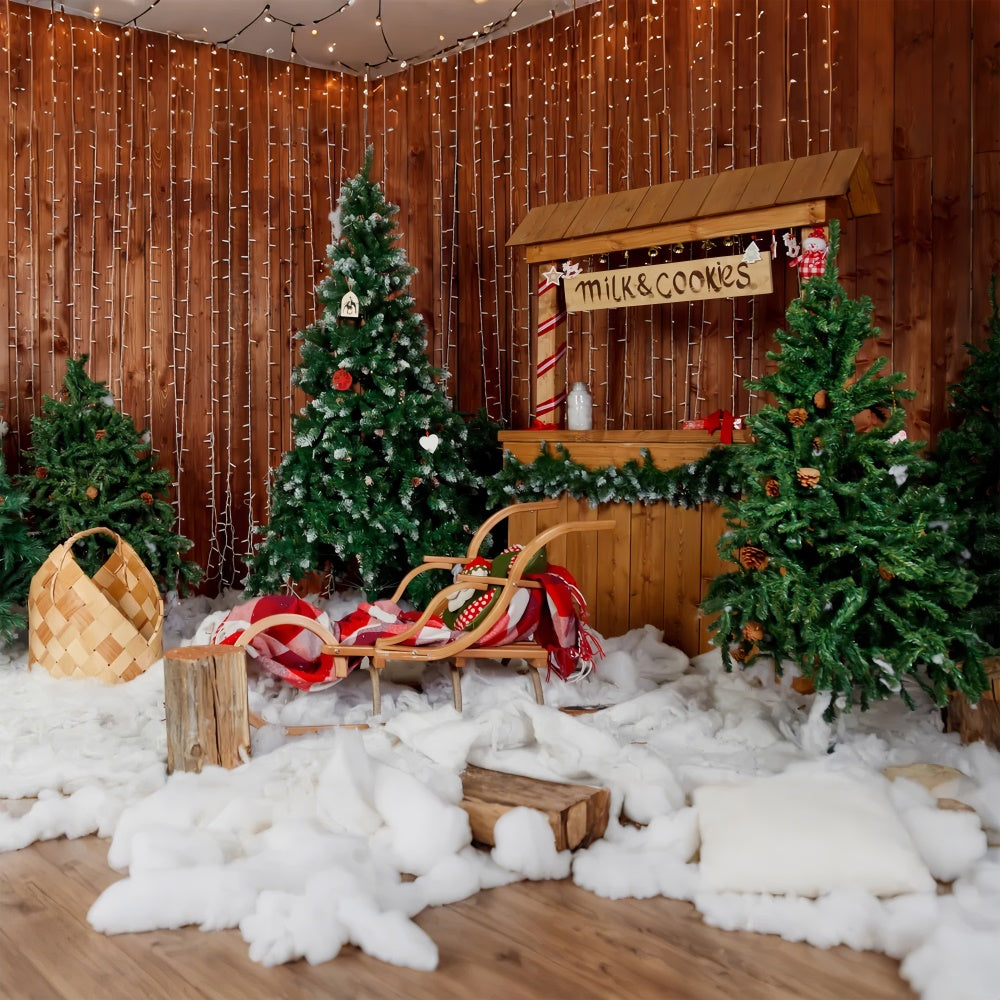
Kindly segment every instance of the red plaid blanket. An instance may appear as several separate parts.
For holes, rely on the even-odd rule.
[[[563,680],[575,672],[586,673],[593,668],[595,657],[604,653],[587,624],[586,603],[570,573],[562,567],[549,565],[545,571],[528,577],[541,583],[541,589],[521,589],[513,596],[506,612],[477,644],[482,646],[501,645],[532,638],[549,650],[549,665]],[[251,599],[233,608],[212,634],[213,643],[233,644],[250,624],[276,614],[298,614],[313,619],[329,631],[340,646],[370,646],[379,638],[397,634],[410,627],[420,616],[420,611],[405,611],[390,601],[362,602],[355,611],[332,624],[322,610],[293,596],[270,595]],[[249,643],[249,653],[261,669],[304,691],[335,683],[332,658],[322,654],[323,640],[311,631],[295,626],[279,625],[255,636]],[[406,645],[440,645],[460,636],[462,632],[450,630],[440,618],[432,617]],[[362,662],[360,655],[352,668]]]

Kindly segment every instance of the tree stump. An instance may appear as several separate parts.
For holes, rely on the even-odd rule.
[[[167,772],[182,771],[200,772],[203,766],[210,764],[232,769],[249,759],[250,740],[246,662],[244,649],[223,645],[176,647],[164,653],[164,686],[167,733]]]

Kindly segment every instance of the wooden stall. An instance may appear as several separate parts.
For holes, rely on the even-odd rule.
[[[608,503],[595,506],[562,494],[558,508],[511,517],[508,537],[513,544],[531,538],[537,531],[563,521],[613,519],[617,527],[598,538],[569,537],[549,550],[549,560],[570,567],[587,600],[592,623],[604,636],[614,636],[649,623],[663,629],[665,640],[692,656],[709,648],[707,622],[697,610],[707,585],[726,566],[716,552],[716,543],[725,526],[720,507],[706,503],[695,509],[678,508],[666,503]],[[501,432],[500,439],[506,452],[526,463],[538,456],[543,442],[551,453],[559,444],[567,448],[574,461],[591,468],[621,465],[647,450],[657,468],[672,468],[700,458],[719,441],[703,431],[555,431],[530,430]]]
[[[532,384],[533,429],[500,433],[503,449],[522,462],[533,462],[542,448],[566,447],[574,461],[592,469],[622,464],[647,450],[657,468],[669,469],[700,458],[720,440],[699,429],[565,431],[563,417],[569,337],[563,287],[580,269],[564,267],[568,258],[739,235],[824,225],[830,218],[850,219],[879,212],[869,167],[862,149],[849,149],[536,208],[528,213],[507,244],[524,247],[531,274],[529,286],[537,291],[532,313],[534,362]],[[697,609],[711,579],[725,568],[715,548],[725,524],[720,509],[709,503],[694,511],[676,508],[663,501],[643,504],[609,503],[594,507],[563,494],[557,510],[511,518],[510,540],[517,543],[558,520],[615,519],[616,530],[597,539],[569,541],[549,558],[572,568],[588,601],[594,626],[608,637],[648,623],[663,629],[666,640],[692,656],[709,648],[707,626]],[[609,282],[620,271],[592,274]],[[753,265],[767,270],[768,255]],[[611,298],[602,308],[624,304]]]

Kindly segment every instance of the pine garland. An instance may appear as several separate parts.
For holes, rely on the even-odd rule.
[[[740,493],[743,478],[740,471],[739,447],[718,446],[696,461],[668,469],[657,469],[648,449],[641,449],[639,460],[633,459],[620,466],[589,468],[574,461],[565,445],[555,444],[555,455],[549,453],[543,440],[539,456],[529,463],[522,462],[509,453],[505,454],[504,469],[488,483],[491,504],[499,506],[516,501],[524,502],[546,498],[555,498],[565,493],[577,500],[586,500],[593,506],[611,502],[648,504],[659,502],[690,509],[704,502],[719,504]]]

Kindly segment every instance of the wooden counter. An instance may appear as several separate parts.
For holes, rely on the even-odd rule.
[[[693,656],[710,648],[705,620],[697,609],[711,579],[728,567],[716,553],[716,543],[726,526],[720,508],[710,502],[690,511],[661,502],[648,504],[610,503],[593,508],[588,502],[575,500],[564,494],[557,509],[511,517],[509,541],[523,542],[542,529],[565,520],[614,519],[617,529],[596,535],[572,536],[549,551],[549,561],[566,566],[574,574],[588,602],[592,625],[608,638],[649,623],[664,631],[664,640]],[[498,435],[504,450],[525,464],[538,457],[543,441],[551,454],[561,444],[574,461],[589,468],[621,465],[648,450],[656,468],[672,468],[698,459],[719,443],[718,436],[701,431],[566,431],[553,430],[503,431]],[[745,440],[745,432],[735,432],[736,441]]]

